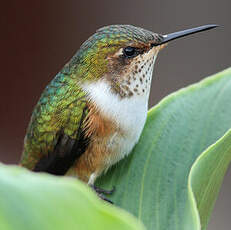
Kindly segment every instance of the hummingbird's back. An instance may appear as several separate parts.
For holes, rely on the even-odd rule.
[[[35,171],[45,171],[61,175],[65,174],[65,173],[70,166],[70,162],[64,162],[64,156],[71,155],[65,161],[73,161],[73,155],[78,155],[77,151],[73,154],[71,151],[76,143],[82,138],[79,131],[80,123],[87,111],[85,110],[86,104],[85,93],[79,88],[75,78],[71,75],[69,67],[67,64],[61,72],[56,75],[56,76],[45,89],[33,111],[30,122],[28,126],[24,142],[24,148],[21,161],[21,165]],[[63,156],[61,159],[62,162],[53,162],[57,155]],[[55,167],[60,163],[63,167]],[[59,168],[58,172],[54,171]],[[82,142],[82,149],[84,145]]]

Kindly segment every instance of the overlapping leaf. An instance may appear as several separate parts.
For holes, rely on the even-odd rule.
[[[15,166],[6,166],[0,165],[0,230],[46,230],[85,230],[106,229],[143,230],[142,224],[133,217],[124,211],[116,208],[99,200],[87,186],[74,179],[56,177],[43,174],[36,174]]]
[[[195,163],[190,182],[189,181],[189,174],[193,164],[200,155],[211,145],[224,135],[231,126],[231,69],[228,69],[198,83],[172,94],[164,99],[149,112],[148,119],[140,140],[134,149],[132,154],[127,158],[114,167],[104,176],[97,182],[101,187],[110,188],[115,184],[117,187],[117,191],[112,197],[116,204],[132,213],[145,223],[147,229],[163,230],[200,229],[200,225],[205,228],[222,181],[225,172],[230,161],[231,152],[229,146],[229,142],[231,144],[229,133],[215,145],[208,149],[203,155],[208,157],[203,157]]]

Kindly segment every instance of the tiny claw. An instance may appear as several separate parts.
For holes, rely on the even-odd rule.
[[[104,195],[111,195],[115,190],[115,186],[112,186],[114,187],[110,190],[100,189],[102,188],[97,187],[94,185],[90,185],[90,186],[97,194],[101,199],[110,203],[113,204],[113,202]]]
[[[98,193],[99,198],[100,198],[105,201],[109,203],[114,204],[114,202],[107,198],[102,194],[100,194]]]
[[[112,186],[114,187],[110,190],[107,190],[97,187],[93,185],[91,186],[97,193],[109,195],[113,194],[115,190],[115,186]]]

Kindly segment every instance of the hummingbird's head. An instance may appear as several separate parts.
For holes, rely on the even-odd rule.
[[[112,25],[101,28],[85,42],[82,45],[77,53],[71,61],[71,62],[76,69],[76,73],[85,80],[90,81],[106,81],[110,86],[112,91],[118,94],[122,97],[130,97],[134,95],[138,95],[149,94],[150,87],[154,63],[158,52],[165,46],[168,41],[194,33],[213,28],[217,25],[210,25],[182,31],[166,35],[160,35],[144,29],[130,25]]]
[[[142,94],[148,91],[150,86],[154,62],[158,52],[164,45],[159,44],[163,40],[163,36],[144,29],[129,25],[110,25],[112,26],[107,26],[100,29],[84,43],[77,54],[78,58],[78,69],[89,81],[104,80],[109,83],[113,91],[123,97],[131,96],[135,94]]]

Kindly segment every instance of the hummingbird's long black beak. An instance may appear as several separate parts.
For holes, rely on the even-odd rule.
[[[160,45],[170,41],[173,40],[186,36],[196,33],[212,29],[218,27],[219,25],[212,24],[210,25],[205,25],[198,27],[190,29],[185,30],[172,33],[166,35],[162,35],[163,37],[162,41],[159,41],[161,42],[157,45]]]

